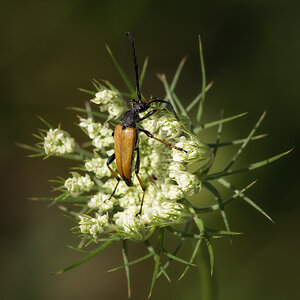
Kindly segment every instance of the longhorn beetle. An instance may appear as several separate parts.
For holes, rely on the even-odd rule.
[[[114,147],[115,153],[108,158],[107,163],[108,168],[117,181],[117,183],[109,199],[112,198],[122,177],[128,187],[133,185],[131,178],[132,176],[132,164],[135,150],[137,153],[135,168],[135,173],[143,191],[140,210],[137,215],[141,214],[146,188],[138,174],[140,165],[140,157],[138,143],[138,133],[142,132],[150,138],[152,138],[164,144],[177,150],[187,152],[181,148],[174,146],[167,142],[155,137],[148,131],[137,127],[137,124],[149,117],[159,110],[155,108],[147,113],[144,117],[140,118],[139,114],[149,109],[153,103],[166,103],[178,121],[178,117],[171,103],[167,101],[156,98],[153,98],[146,100],[141,99],[139,83],[138,66],[135,51],[134,41],[130,33],[128,31],[126,34],[130,39],[136,79],[136,90],[138,99],[131,99],[132,106],[120,117],[121,124],[116,125],[114,132],[115,145]],[[116,159],[117,169],[119,173],[120,177],[117,174],[109,165]]]

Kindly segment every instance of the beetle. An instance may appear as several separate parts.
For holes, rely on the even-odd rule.
[[[150,138],[154,139],[168,146],[177,150],[187,152],[183,149],[175,146],[165,141],[155,137],[148,131],[137,127],[138,124],[158,111],[159,110],[155,108],[147,113],[142,118],[138,115],[148,110],[153,103],[165,103],[172,112],[177,120],[179,120],[177,115],[171,103],[167,101],[156,98],[152,98],[147,100],[142,99],[139,84],[138,66],[133,37],[128,31],[126,34],[129,38],[131,43],[131,47],[136,78],[136,85],[137,99],[131,99],[131,108],[124,112],[120,119],[121,124],[116,125],[113,135],[115,141],[114,150],[115,152],[107,159],[107,166],[110,171],[117,181],[117,183],[109,199],[113,197],[122,178],[128,187],[133,185],[131,178],[132,176],[132,166],[134,154],[134,150],[137,153],[135,167],[135,173],[143,192],[140,209],[136,215],[140,215],[142,213],[142,209],[146,188],[144,184],[139,176],[140,158],[138,142],[138,133],[142,132]],[[116,159],[117,170],[120,176],[109,166]]]

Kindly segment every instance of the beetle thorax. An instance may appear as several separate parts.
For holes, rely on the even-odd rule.
[[[124,127],[131,127],[135,128],[137,121],[138,123],[139,117],[139,113],[145,112],[149,107],[149,104],[141,101],[142,100],[138,100],[132,99],[132,108],[126,111],[125,112],[121,118],[121,122]]]
[[[124,127],[131,127],[135,128],[136,127],[136,123],[138,119],[138,113],[137,113],[132,109],[130,109],[126,111],[125,112],[121,118],[121,122]]]

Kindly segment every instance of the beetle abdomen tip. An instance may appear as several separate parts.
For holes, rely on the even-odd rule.
[[[131,180],[132,179],[130,179],[123,177],[124,182],[125,180],[126,185],[130,187],[131,186],[133,186],[133,184]]]

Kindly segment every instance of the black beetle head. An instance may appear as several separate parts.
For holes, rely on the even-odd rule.
[[[144,112],[149,108],[149,104],[141,101],[141,100],[132,99],[131,102],[132,100],[132,107],[135,112],[140,113]]]

